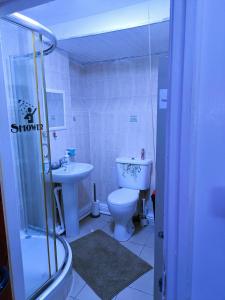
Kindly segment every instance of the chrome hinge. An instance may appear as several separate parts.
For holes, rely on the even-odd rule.
[[[162,278],[163,277],[161,277],[158,282],[158,285],[160,293],[162,293],[163,288],[162,290],[163,285],[162,282],[163,284]]]
[[[166,296],[167,284],[167,280],[166,271],[165,268],[163,273],[162,288],[162,300],[166,300]]]
[[[162,239],[164,239],[164,232],[163,231],[159,231],[158,233],[158,237]]]

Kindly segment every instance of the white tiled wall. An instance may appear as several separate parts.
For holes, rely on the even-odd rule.
[[[60,158],[64,156],[65,151],[68,147],[73,146],[74,142],[73,137],[71,140],[71,135],[70,131],[71,125],[71,91],[70,87],[69,64],[69,59],[66,54],[65,54],[57,50],[52,53],[52,54],[45,57],[45,71],[46,87],[47,89],[62,90],[65,92],[65,106],[66,114],[65,112],[66,126],[66,130],[60,130],[56,131],[57,138],[53,137],[52,131],[50,132],[51,144],[51,149],[52,161],[56,161]]]
[[[47,89],[62,90],[65,92],[65,109],[66,129],[56,131],[57,138],[52,137],[54,132],[50,131],[51,149],[52,162],[57,161],[65,155],[65,150],[69,147],[77,147],[76,140],[80,141],[78,133],[74,124],[72,112],[71,101],[71,96],[73,99],[73,101],[78,101],[80,92],[79,78],[80,66],[75,64],[72,65],[73,76],[70,77],[70,64],[68,56],[63,52],[56,50],[50,55],[45,58],[45,67],[46,85]],[[87,179],[79,184],[79,196],[80,202],[79,204],[80,208],[85,207],[90,201],[90,194],[91,190],[90,183],[90,179]],[[78,156],[77,160],[87,162],[89,161],[90,153],[90,147],[86,147],[86,145],[82,144],[80,146],[82,150],[78,149]],[[83,126],[80,126],[79,130],[79,134],[83,134]],[[74,87],[71,90],[71,84]],[[82,115],[81,117],[82,121],[83,119]]]
[[[74,120],[74,125],[75,147],[76,145],[79,160],[89,161],[94,165],[94,169],[91,180],[96,183],[97,189],[97,197],[100,201],[105,202],[109,193],[117,188],[117,182],[115,164],[115,158],[119,156],[129,156],[127,157],[139,156],[143,147],[146,151],[146,156],[154,161],[154,149],[153,144],[155,140],[156,126],[157,93],[158,63],[157,57],[153,57],[150,65],[149,58],[124,59],[119,61],[105,62],[85,65],[79,68],[73,63],[70,64],[72,107],[72,113]],[[132,115],[138,122],[129,122]],[[154,187],[155,177],[153,173],[152,180],[152,184]],[[152,118],[151,100],[153,104],[153,123]]]
[[[51,133],[51,141],[52,161],[57,160],[63,156],[67,147],[75,147],[77,151],[77,162],[88,162],[94,165],[94,170],[91,177],[81,183],[79,189],[80,207],[87,205],[92,198],[92,183],[95,182],[97,187],[97,197],[100,201],[105,202],[109,193],[117,188],[117,181],[115,165],[115,158],[119,156],[139,156],[143,147],[146,152],[146,156],[154,161],[154,146],[156,131],[157,90],[158,70],[158,59],[154,55],[151,60],[151,65],[148,57],[142,58],[125,59],[117,61],[80,65],[70,60],[64,52],[56,51],[46,58],[45,65],[47,88],[64,90],[66,103],[66,116],[67,129],[58,131],[56,140]],[[152,177],[152,187],[155,183],[155,173]],[[131,122],[132,117],[137,122]]]
[[[82,73],[83,67],[74,62],[70,62],[70,74],[71,96],[71,110],[72,118],[71,116],[72,124],[70,134],[74,141],[74,145],[73,145],[76,149],[76,161],[82,162],[91,163],[91,159],[90,150],[91,152],[90,144],[89,121],[89,114],[86,108],[83,104],[82,91]],[[87,207],[91,203],[92,197],[92,180],[91,176],[79,183],[79,191],[80,207]],[[75,106],[79,108],[75,114]]]

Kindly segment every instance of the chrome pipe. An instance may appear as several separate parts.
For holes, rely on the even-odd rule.
[[[32,19],[17,12],[16,12],[12,14],[1,18],[4,20],[15,24],[16,24],[30,30],[39,34],[40,34],[47,39],[49,41],[45,43],[49,44],[49,48],[43,50],[43,54],[46,55],[50,54],[56,48],[57,44],[57,40],[55,36],[52,32],[52,31],[38,22]]]

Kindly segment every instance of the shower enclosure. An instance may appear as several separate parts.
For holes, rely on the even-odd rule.
[[[60,274],[68,261],[68,246],[63,240],[56,236],[55,229],[55,209],[52,183],[49,132],[44,69],[44,56],[51,53],[54,49],[56,41],[52,33],[39,24],[19,14],[15,14],[0,21],[0,42],[6,94],[6,99],[0,99],[7,102],[8,128],[10,135],[10,149],[12,156],[12,164],[16,187],[12,187],[17,194],[15,208],[18,207],[20,223],[20,235],[25,295],[26,299],[37,299],[43,292]]]

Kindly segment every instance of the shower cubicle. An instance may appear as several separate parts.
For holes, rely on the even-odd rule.
[[[52,297],[53,293],[50,287],[57,282],[62,283],[59,279],[67,267],[71,274],[70,250],[67,243],[56,235],[55,228],[55,218],[56,210],[53,195],[53,188],[51,172],[51,157],[49,136],[48,113],[46,98],[44,63],[44,57],[52,52],[56,46],[56,40],[54,36],[49,30],[38,23],[17,13],[0,20],[0,54],[2,77],[4,84],[4,94],[1,100],[1,116],[5,116],[0,122],[0,135],[6,139],[1,141],[1,183],[3,190],[3,200],[5,200],[5,209],[6,219],[9,212],[9,201],[11,205],[10,210],[18,216],[19,226],[13,228],[15,237],[19,235],[20,243],[18,251],[21,259],[21,275],[24,288],[25,299],[57,299],[57,296]],[[7,187],[10,183],[14,194],[7,203]],[[9,241],[12,234],[9,219],[8,227]],[[65,297],[69,288],[69,282],[64,290]],[[17,276],[12,269],[12,281]],[[10,161],[6,162],[6,157],[10,153]],[[11,177],[7,172],[10,167]],[[14,254],[11,250],[11,259]],[[46,296],[42,296],[48,290]]]

